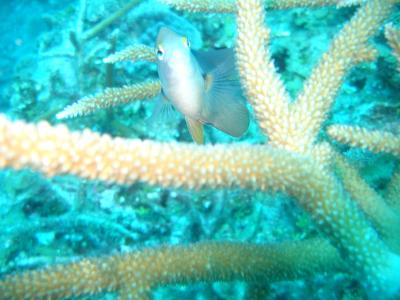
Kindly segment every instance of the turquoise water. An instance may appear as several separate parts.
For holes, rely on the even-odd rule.
[[[99,257],[151,247],[186,244],[204,241],[238,241],[256,243],[272,243],[316,237],[320,234],[306,213],[284,194],[236,189],[200,190],[169,189],[141,183],[126,186],[82,179],[69,175],[48,178],[31,170],[17,171],[8,168],[0,172],[0,277],[55,264],[63,264],[89,257]],[[165,141],[192,142],[183,117],[177,113],[169,121],[154,128],[147,121],[154,107],[153,101],[139,101],[97,111],[87,116],[60,121],[54,116],[68,105],[87,95],[95,94],[109,87],[119,87],[140,82],[149,78],[157,78],[156,65],[146,62],[123,62],[110,66],[102,63],[103,57],[137,43],[153,46],[159,27],[167,26],[187,36],[195,49],[234,47],[236,28],[234,15],[228,14],[183,13],[152,1],[143,1],[90,39],[83,40],[85,33],[124,5],[125,1],[109,0],[72,1],[64,4],[59,1],[15,1],[1,2],[0,19],[2,26],[0,57],[0,110],[11,119],[32,122],[46,120],[52,124],[64,123],[72,130],[90,129],[97,132],[125,138]],[[335,103],[320,135],[320,139],[327,139],[358,168],[366,182],[379,193],[384,193],[398,160],[388,154],[376,154],[330,141],[324,132],[325,126],[338,123],[351,124],[400,134],[400,76],[396,69],[396,62],[381,30],[371,41],[380,53],[375,61],[359,65],[350,71],[338,93]],[[274,62],[289,93],[294,97],[300,92],[303,84],[335,35],[357,10],[353,7],[339,9],[329,7],[316,9],[294,9],[269,12],[266,20],[272,32],[271,47]],[[272,283],[268,299],[341,299],[358,284],[347,273],[318,274],[299,280]],[[245,299],[246,283],[235,281],[173,285],[154,289],[153,299]],[[209,126],[205,128],[206,143],[266,143],[252,111],[249,129],[241,138],[233,138]],[[117,299],[117,292],[93,294],[89,299]],[[391,20],[397,22],[398,6]]]

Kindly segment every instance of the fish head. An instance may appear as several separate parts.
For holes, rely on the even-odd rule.
[[[160,77],[169,76],[171,73],[179,75],[184,75],[190,73],[190,67],[193,63],[193,60],[190,48],[190,44],[187,38],[178,34],[170,29],[166,27],[162,27],[159,31],[156,41],[156,45],[157,63]]]

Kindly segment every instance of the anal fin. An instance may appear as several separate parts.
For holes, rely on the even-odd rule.
[[[203,124],[199,121],[194,119],[188,118],[190,117],[185,117],[186,122],[190,133],[194,141],[198,144],[203,144],[204,142],[204,135]]]

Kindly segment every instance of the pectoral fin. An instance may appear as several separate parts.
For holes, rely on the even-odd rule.
[[[194,119],[188,118],[190,117],[185,117],[186,122],[190,133],[194,141],[198,144],[203,144],[204,142],[204,137],[203,124],[200,122]]]
[[[156,101],[151,117],[146,121],[150,126],[155,127],[158,125],[156,124],[162,124],[170,122],[173,118],[175,112],[171,102],[167,99],[163,92],[162,90]]]

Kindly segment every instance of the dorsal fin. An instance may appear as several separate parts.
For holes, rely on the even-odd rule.
[[[222,49],[211,49],[206,51],[192,50],[192,53],[196,59],[204,75],[205,74],[209,73],[214,69],[223,62],[226,62],[231,65],[234,72],[235,60],[234,50],[230,48],[224,48]]]

